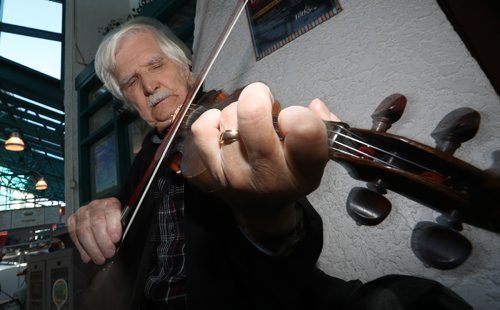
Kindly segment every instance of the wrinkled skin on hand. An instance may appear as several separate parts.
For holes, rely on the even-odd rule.
[[[115,198],[101,199],[95,200],[80,208],[68,218],[68,229],[70,236],[81,255],[82,260],[86,263],[91,260],[96,264],[103,264],[107,258],[113,257],[116,251],[116,245],[121,239],[122,234],[121,217],[121,211],[122,207],[120,201]]]

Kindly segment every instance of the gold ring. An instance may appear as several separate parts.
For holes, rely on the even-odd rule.
[[[239,131],[237,130],[226,130],[220,134],[219,143],[222,144],[229,144],[235,141],[239,140]]]

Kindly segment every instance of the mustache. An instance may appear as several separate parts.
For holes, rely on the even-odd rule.
[[[167,90],[163,89],[160,89],[156,91],[148,97],[148,106],[151,108],[155,106],[162,100],[166,98],[172,94]]]

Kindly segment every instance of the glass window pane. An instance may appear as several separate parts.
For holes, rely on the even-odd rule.
[[[136,120],[129,124],[128,133],[129,131],[129,142],[131,155],[130,157],[132,162],[139,151],[140,151],[142,146],[142,142],[145,136],[151,129],[151,128],[145,121],[138,117]]]
[[[54,41],[30,37],[7,33],[0,33],[0,56],[7,58],[13,61],[56,78],[60,80],[61,62],[61,42]]]
[[[90,151],[90,161],[91,193],[91,197],[94,198],[98,195],[113,189],[118,185],[116,143],[115,134],[109,134],[91,146]]]
[[[62,4],[51,1],[43,0],[3,0],[3,15],[0,20],[5,23],[59,33],[62,33]]]
[[[93,114],[89,119],[89,134],[93,133],[95,131],[110,121],[113,120],[113,108],[111,100],[110,102],[106,103],[103,107]]]
[[[89,103],[91,104],[98,98],[102,95],[106,93],[107,91],[103,84],[101,83],[99,83],[96,85],[89,91],[88,98]]]

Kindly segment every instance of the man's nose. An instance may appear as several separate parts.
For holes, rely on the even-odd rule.
[[[159,86],[159,84],[157,80],[149,76],[143,76],[142,79],[142,84],[145,97],[146,96],[148,96],[154,93]]]

